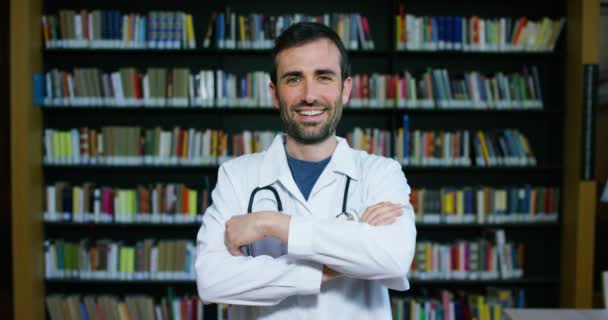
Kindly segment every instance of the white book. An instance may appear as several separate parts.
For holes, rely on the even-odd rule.
[[[56,190],[54,186],[47,186],[46,191],[46,208],[45,212],[50,214],[52,220],[56,220],[54,218],[57,212],[56,211],[56,203],[55,198],[56,194]]]
[[[201,148],[202,132],[200,131],[196,131],[194,141],[194,159],[196,159],[197,163],[200,163],[201,157]]]
[[[83,29],[82,16],[79,14],[75,14],[74,17],[74,30],[76,38],[76,40],[80,40],[79,41],[84,39],[83,34]]]
[[[188,161],[192,161],[195,157],[195,134],[196,134],[195,130],[191,128],[191,129],[188,130]]]
[[[608,271],[602,271],[602,287],[604,304],[604,308],[607,309],[608,309]]]
[[[71,159],[72,163],[76,164],[80,164],[80,139],[79,134],[77,129],[70,129],[71,145],[72,151],[71,155]]]

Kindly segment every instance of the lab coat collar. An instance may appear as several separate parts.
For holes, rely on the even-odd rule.
[[[260,172],[259,187],[270,185],[282,178],[291,177],[291,172],[288,166],[284,144],[285,134],[278,134],[273,141],[271,145],[267,150],[264,155],[262,166]],[[330,161],[328,165],[328,169],[347,175],[354,180],[358,180],[360,174],[357,169],[355,151],[351,149],[346,140],[340,137],[336,137],[338,143]]]

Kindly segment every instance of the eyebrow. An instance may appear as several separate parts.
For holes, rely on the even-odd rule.
[[[330,69],[318,69],[316,70],[315,71],[315,75],[336,75],[336,73],[334,70]],[[303,72],[301,71],[291,71],[284,73],[281,77],[281,79],[288,78],[286,77],[294,76],[298,77],[303,75]]]

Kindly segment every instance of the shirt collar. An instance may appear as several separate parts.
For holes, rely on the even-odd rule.
[[[281,133],[276,136],[272,143],[263,156],[263,161],[260,172],[260,187],[271,185],[283,176],[292,176],[287,161],[285,147],[284,143],[285,135]],[[340,137],[336,137],[338,143],[330,161],[326,168],[346,175],[355,180],[359,180],[359,173],[356,164],[356,157],[355,150],[351,149],[346,140]]]

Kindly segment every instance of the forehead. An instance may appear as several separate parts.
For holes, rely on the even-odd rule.
[[[302,45],[289,48],[282,51],[276,56],[277,71],[279,76],[286,72],[295,71],[300,71],[304,72],[322,69],[330,69],[339,74],[340,68],[340,52],[336,45],[328,39],[319,39]]]

